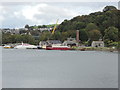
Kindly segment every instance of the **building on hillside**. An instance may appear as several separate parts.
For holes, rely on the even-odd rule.
[[[46,31],[50,31],[54,28],[39,28],[38,30],[41,32]]]
[[[7,28],[9,29],[5,28],[7,29],[2,29],[0,30],[4,33],[16,34],[20,34],[18,33],[20,32],[19,29],[11,29]]]
[[[76,39],[74,38],[68,38],[67,40],[63,42],[63,45],[68,46],[72,46],[70,47],[74,46],[78,46],[79,45]]]
[[[63,43],[59,40],[47,40],[47,43],[50,45],[61,45]]]
[[[104,42],[100,40],[101,41],[93,41],[91,46],[94,47],[104,47]]]

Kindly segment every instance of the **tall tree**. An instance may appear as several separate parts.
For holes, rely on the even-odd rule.
[[[118,41],[118,28],[114,27],[110,27],[105,30],[104,40],[105,40],[108,39],[106,40]]]
[[[88,32],[88,35],[91,41],[98,40],[101,38],[101,34],[99,30],[92,30]]]
[[[105,12],[113,10],[117,10],[117,8],[113,6],[107,6],[102,10]]]
[[[92,30],[96,30],[97,29],[98,31],[98,27],[93,23],[89,23],[86,27],[87,28],[85,28],[87,32],[91,31]]]
[[[26,23],[25,28],[29,29],[29,25],[27,24]]]

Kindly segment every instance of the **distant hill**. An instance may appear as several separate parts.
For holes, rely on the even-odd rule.
[[[38,25],[30,26],[26,25],[25,28],[27,26],[28,29],[30,27],[32,29],[45,28],[52,28],[56,25],[54,24],[50,24],[48,25],[40,25],[36,26]],[[59,25],[58,23],[57,25]]]
[[[81,30],[86,29],[87,25],[91,23],[95,24],[98,28],[98,29],[101,33],[103,37],[105,33],[105,29],[107,29],[109,27],[113,26],[119,29],[120,29],[120,24],[119,26],[120,18],[120,9],[119,11],[116,7],[112,6],[106,6],[103,10],[102,12],[95,12],[88,15],[77,16],[73,18],[70,20],[65,20],[58,26],[57,30],[61,32],[64,32],[70,30]]]

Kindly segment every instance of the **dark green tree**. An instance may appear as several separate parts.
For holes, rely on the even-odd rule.
[[[106,40],[118,41],[119,37],[118,39],[118,28],[114,27],[110,27],[105,30],[104,40],[105,40],[108,39]]]
[[[113,10],[117,10],[117,8],[113,6],[107,6],[102,10],[105,12]]]
[[[85,28],[87,32],[94,30],[96,30],[97,29],[98,31],[98,27],[93,23],[89,23],[86,27],[87,28]]]
[[[25,28],[29,29],[29,25],[27,24],[26,23]]]

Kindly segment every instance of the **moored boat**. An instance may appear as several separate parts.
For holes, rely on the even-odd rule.
[[[5,48],[8,49],[10,48],[14,48],[13,47],[9,45],[2,46]]]
[[[37,49],[37,46],[28,44],[21,43],[23,44],[19,45],[18,45],[13,48],[17,49]]]
[[[71,50],[71,48],[67,46],[48,46],[47,45],[46,50]]]

